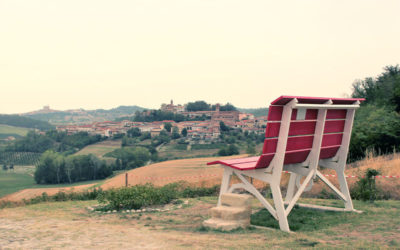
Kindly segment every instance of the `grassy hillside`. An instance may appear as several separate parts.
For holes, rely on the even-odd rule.
[[[7,136],[11,135],[24,136],[27,134],[30,129],[28,128],[12,126],[7,125],[3,124],[0,124],[0,135]],[[1,137],[0,139],[2,139]]]
[[[28,128],[44,130],[49,130],[54,128],[55,127],[47,122],[34,119],[17,115],[4,115],[0,114],[0,124],[4,124],[5,125],[21,127]]]
[[[85,147],[76,153],[74,154],[77,155],[84,155],[93,154],[100,158],[104,155],[109,152],[111,152],[121,147],[121,140],[108,140],[89,145]]]

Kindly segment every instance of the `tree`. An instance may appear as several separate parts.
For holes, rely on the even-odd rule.
[[[136,128],[132,128],[127,131],[128,138],[129,137],[140,137],[142,134],[139,128],[135,127]]]
[[[187,133],[187,129],[185,128],[183,129],[182,129],[181,133],[183,137],[186,137],[188,132]]]
[[[168,132],[170,133],[172,128],[172,124],[170,123],[164,123],[164,129]]]
[[[229,145],[228,147],[224,147],[219,150],[218,153],[219,156],[226,156],[239,154],[239,151],[237,147],[233,144]]]
[[[36,183],[41,184],[70,183],[80,181],[98,179],[102,179],[112,174],[112,170],[111,167],[106,165],[105,161],[101,161],[95,155],[71,155],[66,157],[59,153],[49,150],[44,153],[40,159],[35,171],[34,176]]]
[[[238,109],[235,106],[229,103],[224,104],[226,105],[221,105],[219,110],[222,111],[235,111]],[[212,110],[216,110],[216,105],[212,105]]]
[[[367,98],[362,104],[360,108],[356,113],[352,134],[352,139],[350,145],[349,161],[357,160],[364,157],[366,150],[371,150],[380,153],[390,153],[394,150],[400,148],[400,117],[398,112],[400,112],[400,68],[398,64],[395,66],[388,66],[384,68],[384,72],[375,78],[368,77],[363,80],[359,80],[353,83],[353,90],[352,97]]]
[[[196,102],[191,102],[187,103],[186,108],[186,110],[190,112],[193,111],[207,111],[211,109],[210,105],[204,101],[194,101]]]
[[[220,129],[222,132],[226,132],[230,130],[231,129],[227,126],[225,124],[223,121],[220,121]]]
[[[228,151],[227,149],[228,155],[234,155],[239,154],[239,151],[237,147],[233,144],[232,144],[228,146]]]
[[[173,127],[172,132],[172,139],[179,139],[180,137],[179,131],[178,127]]]

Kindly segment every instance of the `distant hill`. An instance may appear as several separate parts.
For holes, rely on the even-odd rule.
[[[46,121],[44,121],[33,119],[29,117],[26,117],[18,115],[0,115],[0,124],[17,127],[27,128],[43,130],[49,130],[54,128],[54,126],[50,124]]]
[[[254,115],[255,117],[266,116],[268,115],[268,108],[260,108],[250,109],[240,108],[236,108],[241,112],[246,113],[250,113]]]
[[[120,117],[130,116],[134,115],[136,111],[142,111],[146,109],[138,106],[119,106],[119,107],[107,110],[103,109],[89,110],[79,109],[73,110],[59,111],[50,109],[47,105],[44,108],[40,110],[22,114],[23,116],[28,117],[58,125],[59,124],[82,124],[95,122],[108,121],[114,120]]]

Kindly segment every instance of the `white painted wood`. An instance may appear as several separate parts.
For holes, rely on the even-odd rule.
[[[346,198],[344,194],[337,189],[325,176],[318,171],[317,172],[317,176],[332,190],[341,200],[346,201],[347,198]]]
[[[277,186],[275,182],[274,184],[276,185],[271,184],[271,189],[273,197],[275,207],[278,219],[279,225],[281,230],[286,232],[290,232],[289,223],[288,225],[287,215],[285,212],[284,202],[283,201],[281,191],[279,184],[279,182]]]
[[[292,199],[289,203],[285,211],[285,215],[288,216],[293,207],[296,203],[297,201],[300,197],[306,187],[313,176],[314,175],[314,171],[310,171],[310,173],[309,173],[304,181],[298,189],[296,193]]]
[[[246,178],[244,178],[241,174],[237,174],[237,175],[244,185],[240,187],[244,188],[247,191],[253,194],[264,206],[271,214],[274,218],[278,220],[277,212],[276,211],[271,205],[261,194],[252,184],[248,182]]]
[[[315,109],[328,109],[326,108],[333,109],[345,109],[352,110],[359,108],[359,105],[329,105],[329,107],[326,106],[326,104],[297,104],[292,108],[298,108]]]
[[[217,206],[221,206],[221,198],[222,194],[226,193],[228,192],[229,184],[231,179],[232,173],[233,172],[232,168],[225,166],[224,169],[222,181],[220,189],[220,192],[219,196]]]
[[[296,120],[305,120],[306,114],[307,109],[302,108],[298,108],[300,109],[297,109],[296,118]]]
[[[288,184],[287,191],[286,195],[285,202],[289,202],[288,203],[292,200],[294,193],[296,185],[296,179],[297,175],[296,173],[292,173],[291,172],[290,177]]]

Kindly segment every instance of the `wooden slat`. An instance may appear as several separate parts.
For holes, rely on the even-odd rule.
[[[313,109],[307,109],[306,114],[306,118],[304,119],[309,120],[313,120],[317,119],[318,111],[319,110]]]
[[[343,132],[344,130],[345,120],[328,120],[330,121],[326,121],[324,131],[324,133],[330,133]]]
[[[263,154],[275,153],[276,151],[278,139],[276,138],[273,138],[269,139],[265,139],[263,147]]]
[[[266,132],[266,136],[264,137],[269,138],[274,137],[278,137],[281,123],[279,122],[271,122],[267,123]]]
[[[289,130],[289,136],[307,135],[314,134],[315,131],[316,121],[308,121],[304,120],[304,121],[291,122]]]
[[[325,134],[323,137],[322,143],[322,147],[332,146],[337,145],[341,145],[342,140],[343,136],[343,134],[342,133],[339,133],[335,134]]]
[[[283,106],[270,106],[269,109],[268,117],[268,121],[279,121],[283,118],[282,117]]]
[[[337,146],[323,147],[321,148],[320,155],[320,159],[326,159],[331,158],[335,156],[340,147],[340,145],[335,145]]]
[[[267,168],[275,155],[274,153],[270,154],[262,154],[259,159],[259,160],[256,165],[255,168]]]
[[[286,153],[285,156],[284,164],[291,164],[304,162],[307,158],[309,154],[311,151],[311,149],[306,149],[302,150],[291,152]]]
[[[311,121],[303,120],[305,121],[301,121],[291,122],[289,130],[289,136],[308,135],[312,134],[316,131],[315,130],[316,121]],[[279,136],[280,124],[282,123],[272,123],[272,122],[267,124],[266,133],[266,138],[272,138],[277,137]],[[337,132],[339,131],[335,131],[333,132]]]
[[[346,118],[347,110],[343,109],[344,110],[340,109],[330,109],[332,110],[327,110],[327,114],[326,118],[327,120],[332,119],[344,119]]]
[[[303,136],[293,137],[289,137],[287,142],[286,151],[290,151],[306,149],[312,148],[313,140],[314,136],[312,135],[310,136]]]

